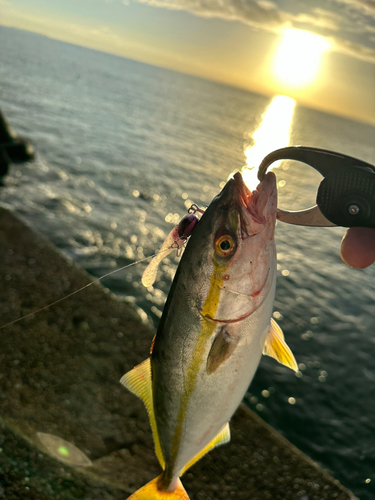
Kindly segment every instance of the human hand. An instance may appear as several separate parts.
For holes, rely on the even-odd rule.
[[[341,249],[341,259],[348,265],[355,268],[361,269],[369,266],[375,262],[375,229],[370,228],[352,227],[347,230],[342,240]]]

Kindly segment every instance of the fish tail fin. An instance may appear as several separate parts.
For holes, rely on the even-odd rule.
[[[181,482],[179,478],[176,481],[176,488],[172,491],[166,491],[159,488],[163,475],[162,474],[150,482],[130,496],[127,500],[190,500],[188,495]]]

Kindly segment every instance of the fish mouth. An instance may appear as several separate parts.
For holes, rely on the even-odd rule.
[[[276,218],[276,207],[269,203],[270,198],[275,195],[276,187],[276,178],[273,172],[267,173],[263,179],[252,192],[245,183],[240,172],[237,172],[232,179],[232,189],[231,196],[233,200],[239,208],[239,212],[242,232],[243,236],[252,236],[262,231],[265,227],[267,223],[267,219],[272,216],[271,212],[273,211]]]
[[[246,185],[243,180],[242,176],[240,172],[238,172],[234,175],[233,179],[237,192],[239,199],[243,205],[247,208],[252,197],[252,193]]]
[[[257,234],[263,230],[265,226],[265,217],[258,211],[257,201],[259,197],[258,189],[261,184],[260,182],[254,191],[252,191],[247,187],[240,172],[237,172],[233,178],[233,182],[235,189],[234,195],[236,199],[237,206],[239,207],[239,215],[242,239]]]

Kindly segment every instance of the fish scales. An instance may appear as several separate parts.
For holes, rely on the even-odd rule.
[[[222,191],[212,202],[193,231],[176,273],[156,335],[151,356],[151,397],[157,435],[165,465],[163,474],[130,497],[132,499],[189,499],[178,478],[211,447],[229,440],[228,422],[241,401],[255,373],[263,351],[279,359],[280,346],[288,364],[295,369],[295,360],[284,342],[281,330],[272,327],[271,320],[276,282],[276,253],[274,239],[277,201],[275,175],[269,172],[253,194],[246,188],[239,173],[229,180]]]

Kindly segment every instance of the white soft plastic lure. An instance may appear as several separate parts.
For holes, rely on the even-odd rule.
[[[141,281],[144,287],[152,286],[156,279],[158,267],[161,261],[171,253],[174,249],[179,247],[179,245],[184,243],[184,241],[180,240],[178,232],[178,225],[176,225],[168,235],[156,256],[153,258],[143,273]]]
[[[194,212],[205,213],[195,205],[193,205],[190,210],[194,210],[182,218],[178,225],[175,226],[168,235],[157,254],[153,258],[143,273],[141,281],[142,281],[143,286],[147,287],[152,286],[156,279],[158,267],[161,261],[177,248],[177,255],[181,252],[188,238],[193,230],[199,219]]]

